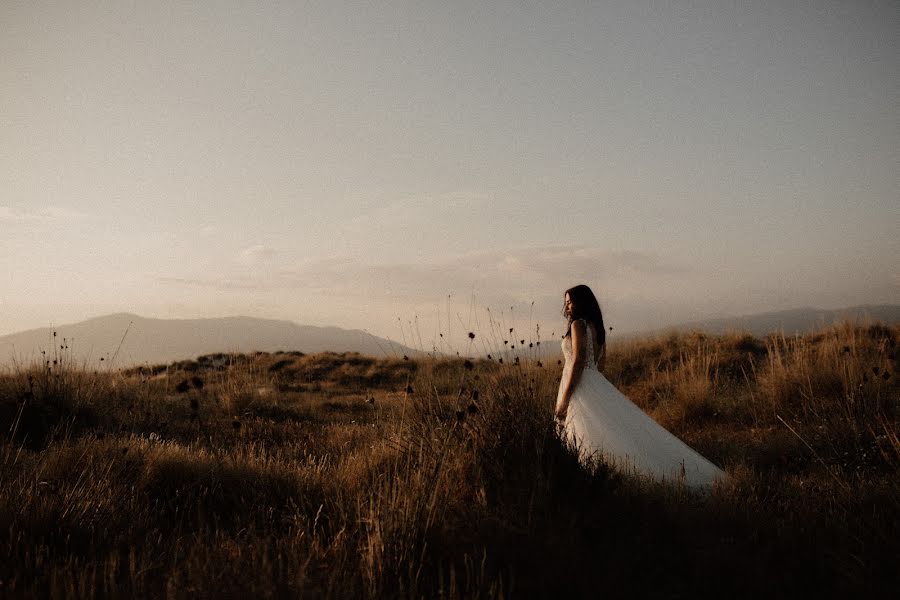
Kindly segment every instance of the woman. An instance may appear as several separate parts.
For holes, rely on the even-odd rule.
[[[621,468],[658,479],[681,481],[693,488],[710,488],[716,479],[724,479],[725,473],[659,425],[613,386],[602,374],[605,360],[605,333],[601,310],[591,289],[585,285],[578,285],[566,291],[563,313],[570,323],[561,347],[566,360],[559,388],[556,406],[556,417],[568,442],[574,443],[581,453],[588,456],[597,454]]]

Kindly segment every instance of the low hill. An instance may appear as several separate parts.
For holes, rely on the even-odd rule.
[[[382,359],[351,354],[252,353],[216,360],[181,361],[159,369],[87,370],[71,363],[0,374],[0,598],[102,597],[495,598],[650,598],[662,595],[695,598],[887,598],[897,594],[900,547],[900,382],[897,372],[900,326],[840,326],[809,335],[765,340],[746,335],[665,335],[612,347],[603,374],[644,412],[727,474],[718,486],[694,493],[676,476],[666,484],[634,473],[630,462],[583,455],[563,440],[552,418],[562,368],[555,362],[449,358]],[[627,441],[632,424],[611,422],[609,430]],[[616,401],[604,391],[593,402]]]
[[[139,364],[169,362],[217,352],[240,352],[288,350],[309,353],[328,351],[337,352],[357,352],[378,357],[412,354],[412,350],[387,339],[377,337],[359,330],[299,325],[289,321],[242,317],[195,319],[154,319],[126,313],[120,313],[96,318],[73,324],[30,330],[0,337],[0,365],[9,366],[15,360],[28,362],[40,356],[42,350],[50,354],[66,345],[76,361],[91,364],[112,360],[116,367]]]

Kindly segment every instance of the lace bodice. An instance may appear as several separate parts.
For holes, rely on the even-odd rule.
[[[586,321],[580,320],[585,324],[586,335],[583,339],[584,348],[582,349],[585,356],[585,360],[584,369],[597,370],[597,361],[594,352],[593,330]],[[567,368],[572,364],[574,354],[572,344],[572,336],[570,335],[563,339],[561,344]],[[602,347],[599,351],[603,352]]]

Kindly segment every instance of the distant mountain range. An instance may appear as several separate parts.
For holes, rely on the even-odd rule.
[[[626,340],[663,335],[673,332],[701,331],[714,335],[737,331],[746,332],[761,338],[772,332],[784,331],[785,335],[805,334],[841,321],[870,322],[888,324],[900,323],[900,305],[863,305],[839,309],[819,309],[810,307],[742,316],[691,321],[667,327],[652,330],[621,332],[614,330],[608,335],[608,340]],[[546,358],[558,355],[560,339],[542,341],[539,357]]]
[[[782,331],[787,335],[801,334],[832,325],[836,322],[847,320],[862,322],[868,321],[889,324],[900,323],[900,305],[865,305],[831,310],[818,309],[810,307],[742,316],[694,321],[685,323],[665,329],[681,331],[699,330],[712,334],[718,334],[736,330],[745,331],[757,336],[763,336],[775,331]]]
[[[78,365],[85,361],[90,365],[112,362],[114,367],[172,362],[218,352],[285,351],[320,352],[324,351],[353,352],[382,357],[387,356],[414,355],[415,351],[391,341],[357,330],[299,325],[289,321],[242,317],[173,320],[145,318],[133,314],[121,313],[90,319],[79,323],[25,331],[0,337],[0,365],[11,365],[14,359],[28,364],[44,350],[51,354],[65,344]]]
[[[15,359],[26,365],[39,357],[42,350],[51,354],[65,344],[76,362],[101,365],[100,360],[115,367],[172,362],[218,352],[286,351],[319,352],[355,352],[375,356],[415,356],[423,353],[392,341],[357,330],[299,325],[289,321],[242,317],[173,320],[145,318],[134,314],[122,313],[95,318],[74,324],[29,330],[0,337],[0,366],[10,366]],[[659,330],[622,335],[626,338],[656,335],[666,332],[698,330],[713,334],[739,330],[758,336],[781,330],[789,335],[808,332],[847,319],[863,322],[900,323],[900,305],[872,305],[833,310],[808,308],[689,322]],[[541,357],[559,354],[559,339],[546,341],[534,354]]]

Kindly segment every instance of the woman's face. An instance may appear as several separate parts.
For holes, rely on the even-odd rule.
[[[564,299],[564,314],[567,318],[571,318],[573,311],[573,304],[569,294],[566,292]]]

